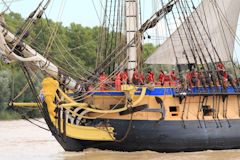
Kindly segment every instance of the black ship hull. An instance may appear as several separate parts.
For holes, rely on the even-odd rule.
[[[192,151],[212,150],[231,149],[235,149],[240,148],[240,120],[224,120],[218,121],[210,120],[200,121],[196,120],[188,121],[165,121],[167,120],[155,121],[146,120],[140,121],[141,120],[134,121],[130,124],[130,120],[97,120],[93,123],[108,123],[113,127],[116,134],[115,136],[118,141],[113,142],[97,141],[88,141],[75,139],[67,137],[63,134],[58,132],[50,120],[50,119],[47,115],[45,119],[48,124],[51,131],[55,137],[62,146],[66,151],[81,151],[87,148],[94,148],[111,150],[118,151],[137,151],[148,150],[160,152],[169,152]],[[45,113],[47,110],[45,107]]]

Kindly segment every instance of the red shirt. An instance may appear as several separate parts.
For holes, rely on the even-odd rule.
[[[118,73],[116,76],[116,77],[115,81],[119,82],[120,81],[121,83],[121,73]]]
[[[222,71],[225,70],[225,66],[221,63],[218,63],[217,66],[217,70],[221,71],[222,69]]]
[[[191,72],[188,72],[186,75],[186,79],[189,80],[193,79],[192,78],[192,76]]]
[[[122,73],[121,76],[123,82],[127,82],[128,78],[128,71],[127,73],[126,71]]]
[[[100,89],[101,91],[105,90],[105,86],[107,78],[108,77],[104,74],[101,74],[99,78],[99,84],[100,82],[99,86],[100,84]]]
[[[159,76],[159,80],[162,84],[163,83],[165,78],[165,74],[162,72],[160,72]]]
[[[228,79],[228,73],[226,72],[224,72],[224,78],[227,79]]]
[[[173,79],[174,81],[177,80],[175,73],[175,71],[171,71],[170,76],[172,81]]]
[[[149,72],[147,78],[148,82],[151,82],[149,83],[154,82],[154,73],[153,72]]]
[[[138,72],[136,69],[133,74],[133,78],[134,80],[138,80],[139,79]]]
[[[165,75],[164,81],[170,81],[170,76],[169,75]]]
[[[107,83],[105,81],[107,80],[107,76],[105,74],[101,74],[103,75],[100,75],[99,79],[100,83],[104,83],[102,82]]]
[[[117,90],[121,90],[121,73],[119,73],[116,75],[115,84],[115,89]]]

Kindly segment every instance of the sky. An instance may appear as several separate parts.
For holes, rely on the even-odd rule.
[[[101,4],[102,0],[51,0],[51,2],[46,12],[47,17],[54,20],[55,21],[62,22],[64,26],[69,26],[72,22],[80,24],[84,26],[88,26],[92,27],[100,24],[100,20],[99,20],[102,14],[101,8]],[[5,0],[8,4],[12,4],[10,6],[10,10],[14,12],[20,13],[22,16],[26,18],[28,16],[30,12],[34,10],[42,0]],[[152,5],[154,0],[142,0],[142,10],[145,12],[142,12],[143,18],[144,19],[151,16],[153,8],[157,6]],[[236,43],[235,48],[235,56],[236,54],[239,60],[240,60],[240,45]],[[4,1],[0,1],[0,9],[3,10],[6,8],[3,2]],[[237,32],[238,37],[240,37],[240,22],[239,20]],[[201,1],[199,0],[194,0],[197,1]],[[97,13],[96,11],[95,9],[97,9]]]
[[[46,12],[47,16],[52,19],[56,21],[61,21],[65,25],[69,25],[71,22],[80,23],[85,26],[91,26],[98,25],[99,21],[96,22],[97,18],[97,16],[93,6],[92,0],[51,0],[51,2]],[[27,17],[31,11],[33,11],[38,5],[41,1],[42,0],[14,0],[10,7],[11,11],[19,13],[24,17]],[[1,3],[1,7],[3,8],[3,3]],[[6,1],[11,2],[11,0]]]
[[[96,13],[95,7],[100,17],[101,15],[101,1],[102,3],[105,1],[101,0],[51,0],[51,2],[46,12],[47,16],[52,19],[56,21],[61,21],[64,25],[68,25],[73,22],[83,24],[81,25],[88,26],[94,26],[99,25],[99,19]],[[11,11],[19,13],[24,17],[27,17],[31,11],[38,6],[38,4],[43,0],[4,0],[10,4],[11,4],[11,8],[10,6]],[[155,0],[142,0],[144,8],[144,10],[148,10],[148,12],[144,12],[144,17],[148,17],[151,16],[152,4],[153,3],[145,3],[150,1],[151,2]],[[3,3],[0,0],[0,6],[2,9],[5,8]],[[62,9],[63,7],[63,11],[62,13]],[[10,2],[13,1],[12,3]],[[96,7],[93,6],[95,5]]]

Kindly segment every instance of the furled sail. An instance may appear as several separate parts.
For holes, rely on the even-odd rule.
[[[240,9],[240,0],[204,0],[188,17],[168,39],[161,45],[156,50],[145,62],[147,64],[177,64],[176,59],[178,59],[178,64],[187,64],[186,53],[190,63],[195,63],[194,58],[194,54],[196,58],[197,63],[200,63],[200,59],[203,59],[203,55],[207,62],[212,62],[211,57],[215,63],[219,61],[218,54],[222,61],[230,61],[233,55],[235,38],[237,27]],[[196,54],[197,51],[200,54]]]

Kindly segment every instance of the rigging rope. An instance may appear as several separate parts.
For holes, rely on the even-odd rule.
[[[164,18],[167,25],[167,29],[170,36],[171,43],[173,50],[173,52],[174,54],[177,67],[180,80],[181,88],[182,90],[184,87],[183,85],[184,81],[184,80],[181,69],[179,65],[179,62],[176,54],[176,50],[174,45],[171,33],[169,26],[169,23],[167,19],[167,17],[165,14]],[[162,1],[162,6],[164,6],[164,4],[162,0],[161,3]]]
[[[214,85],[218,88],[217,86],[218,86],[216,81],[216,77],[215,74],[212,73],[215,73],[217,74],[217,77],[219,81],[221,84],[222,87],[223,85],[223,83],[218,72],[216,72],[217,70],[215,64],[214,66],[214,62],[211,54],[204,39],[203,38],[202,34],[200,30],[197,22],[196,21],[195,17],[192,14],[191,16],[192,18],[198,32],[198,33],[200,36],[201,41],[202,41],[205,48],[207,52],[212,64],[213,64],[214,72],[211,72],[211,76],[212,74],[211,78]],[[188,3],[189,2],[185,2],[186,5],[188,10],[191,11],[190,7]],[[199,16],[197,11],[195,7],[194,8],[195,10],[198,16],[197,16],[199,20],[200,21],[202,22],[200,17]],[[203,23],[202,23],[201,22],[201,27],[202,25],[204,29],[205,27]],[[204,53],[202,56],[206,61]],[[207,65],[209,70],[210,70],[210,66],[209,68],[207,61],[206,64]],[[200,49],[202,50],[201,46]],[[194,34],[196,33],[194,32],[193,32]],[[218,54],[217,52],[216,54]],[[193,5],[194,7],[194,4]]]
[[[229,43],[227,41],[227,38],[223,25],[220,15],[221,8],[220,10],[220,8],[216,8],[216,10],[213,10],[216,12],[217,9],[217,13],[214,14],[218,15],[218,20],[219,20],[222,31],[224,37],[222,37],[223,41],[225,39],[226,41],[225,41],[227,45],[227,48],[229,55],[230,60],[232,64],[234,74],[236,81],[237,79],[237,83],[238,85],[238,81],[236,69],[238,67],[235,67],[233,60],[233,56],[231,55],[230,46],[229,48]],[[218,5],[216,4],[215,4],[216,6]],[[231,30],[230,31],[231,33]]]
[[[179,28],[177,24],[176,19],[174,12],[172,12],[172,14],[176,28],[177,28],[177,32],[179,37],[184,51],[183,50],[183,54],[184,54],[187,61],[189,70],[191,70],[190,65],[189,57],[188,57],[185,47],[183,43],[183,40],[180,34]],[[175,2],[177,2],[176,0]]]
[[[188,16],[187,10],[184,6],[183,2],[180,1],[179,4],[179,6],[185,21],[187,25],[187,27],[191,37],[191,39],[196,49],[196,54],[197,52],[200,61],[202,65],[202,67],[204,70],[204,72],[203,73],[207,83],[208,83],[208,86],[211,87],[210,76],[209,78],[209,73],[212,74],[212,72],[208,63],[204,54],[198,38],[194,30],[194,27],[190,20],[190,16]],[[202,59],[203,58],[204,61],[206,65],[207,69],[206,71],[204,64],[203,66],[203,62]],[[213,83],[214,85],[215,83],[215,81],[211,75],[211,79]],[[200,50],[201,55],[201,56],[200,56],[199,52]],[[201,57],[202,55],[202,57],[201,59]],[[195,24],[196,26],[196,23]]]
[[[54,41],[56,36],[57,36],[57,33],[59,28],[59,24],[57,23],[56,23],[54,28],[52,32],[51,33],[50,38],[45,49],[45,51],[43,55],[44,56],[48,57],[47,56],[49,51]],[[58,17],[60,20],[60,16],[61,18],[65,7],[66,1],[62,1],[60,7],[59,14],[58,12]]]
[[[202,59],[197,50],[197,48],[191,31],[190,27],[191,23],[188,23],[188,20],[182,9],[180,2],[179,2],[177,6],[176,4],[176,9],[178,13],[179,17],[180,20],[183,27],[184,33],[186,37],[188,45],[189,45],[190,51],[194,59],[195,64],[194,64],[197,69],[198,73],[206,73],[206,71],[203,64]],[[201,84],[205,89],[206,86],[205,85],[207,76],[206,78],[204,75],[201,75],[201,77],[199,77]],[[198,57],[201,64],[202,68],[201,70],[200,69],[198,65],[197,58],[195,54],[195,50],[196,52]],[[182,11],[183,20],[182,20],[179,9],[180,7],[181,13]],[[183,21],[184,21],[187,23],[185,23],[187,27],[185,29],[185,25],[184,27]],[[187,33],[188,33],[189,33],[191,40],[191,42],[189,38],[189,37]],[[210,86],[212,86],[209,83],[207,84]],[[193,47],[191,44],[192,41]],[[201,71],[202,70],[204,70],[204,72]],[[179,8],[178,7],[179,4]],[[188,32],[187,31],[188,29]]]
[[[2,0],[2,2],[6,8],[3,11],[2,10],[0,14],[4,14],[7,11],[9,10],[11,12],[13,11],[10,8],[11,5],[12,5],[13,2],[14,2],[14,0],[11,0],[11,1],[5,1],[5,0]],[[7,4],[8,2],[9,4]],[[15,0],[15,1],[17,1]]]

